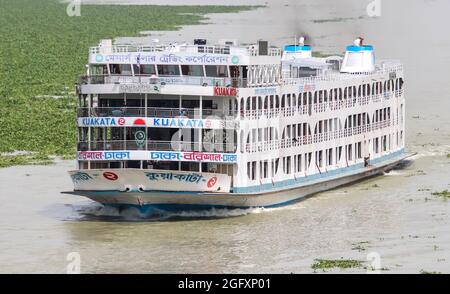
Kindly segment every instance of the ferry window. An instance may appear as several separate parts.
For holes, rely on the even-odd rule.
[[[181,67],[182,71],[182,75],[189,76],[204,76],[203,66],[201,65],[182,65]]]
[[[155,65],[151,65],[145,64],[140,66],[140,74],[147,75],[156,75],[156,70]]]
[[[228,77],[228,71],[227,66],[221,65],[222,66],[207,65],[205,66],[206,76],[209,77]]]
[[[297,170],[295,171],[300,172],[302,171],[302,155],[300,154],[298,155],[297,156]]]
[[[127,161],[126,164],[126,168],[134,168],[136,169],[140,168],[140,161]]]
[[[252,166],[251,175],[252,175],[251,179],[254,180],[256,179],[256,163],[257,163],[255,160],[253,163],[252,161]]]
[[[130,75],[132,74],[131,65],[129,64],[110,64],[110,72],[111,74],[124,75]]]
[[[289,156],[287,157],[283,157],[283,170],[285,174],[291,174],[291,157]]]
[[[330,166],[333,164],[333,150],[331,147],[329,150],[328,148],[328,152],[327,150],[328,154],[327,158],[328,160],[327,165]]]
[[[107,66],[105,65],[91,65],[90,68],[90,75],[104,75],[108,74]]]
[[[109,168],[112,169],[117,169],[122,167],[122,163],[120,162],[109,162]]]
[[[318,167],[323,167],[323,152],[322,150],[317,152],[316,153],[316,163]]]
[[[110,69],[110,73],[113,74],[119,74],[121,73],[120,66],[119,64],[111,64],[109,65]]]
[[[338,164],[342,157],[342,146],[341,146],[339,147],[338,147],[336,151],[337,151],[336,158],[336,164]]]
[[[174,76],[179,76],[180,74],[180,72],[179,65],[157,65],[159,75]]]
[[[279,164],[280,160],[279,158],[275,160],[272,160],[272,164],[271,168],[272,172],[272,177],[275,177],[276,174],[278,174]]]
[[[268,178],[268,161],[264,161],[263,166],[264,166],[263,171],[263,178]]]
[[[131,75],[132,73],[131,65],[129,64],[125,64],[121,65],[121,74],[124,75]]]

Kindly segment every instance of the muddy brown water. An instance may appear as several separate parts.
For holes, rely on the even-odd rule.
[[[381,17],[371,18],[366,15],[366,6],[370,1],[256,1],[250,4],[267,3],[268,7],[236,14],[213,14],[207,24],[186,27],[176,32],[152,33],[163,40],[189,40],[195,37],[204,37],[209,39],[234,38],[247,42],[262,38],[279,45],[292,42],[295,35],[308,35],[316,51],[339,54],[355,37],[362,35],[375,46],[378,57],[400,59],[405,65],[407,88],[407,149],[418,153],[409,165],[386,175],[324,193],[285,208],[242,210],[217,210],[200,213],[186,212],[156,216],[142,216],[131,210],[120,212],[102,207],[90,201],[61,193],[73,189],[66,171],[74,168],[74,161],[62,161],[50,166],[13,167],[0,170],[0,273],[66,273],[68,253],[77,252],[81,255],[81,273],[310,273],[314,259],[355,259],[366,261],[369,253],[378,254],[385,273],[418,273],[423,270],[450,273],[450,202],[431,195],[435,191],[450,190],[450,159],[446,156],[450,151],[450,88],[449,84],[450,50],[449,20],[447,14],[450,4],[447,0],[382,1]],[[364,268],[344,271],[364,273]],[[178,1],[163,1],[172,5]]]

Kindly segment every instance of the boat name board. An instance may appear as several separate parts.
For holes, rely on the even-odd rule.
[[[121,93],[160,93],[161,87],[160,85],[154,85],[141,83],[137,83],[135,84],[120,84],[119,91]]]
[[[147,118],[125,117],[115,118],[117,117],[82,117],[78,119],[78,126],[81,127],[150,127],[173,128],[202,129],[235,129],[235,123],[218,119],[199,119],[177,118]]]
[[[111,54],[90,54],[90,64],[103,64],[107,63],[128,64],[134,63],[135,64],[196,64],[229,65],[236,65],[240,63],[241,59],[239,56],[235,56],[216,54],[199,54],[195,55],[178,53],[179,54],[145,53],[115,53]]]
[[[278,93],[277,88],[275,87],[267,87],[265,88],[255,88],[254,92],[256,96],[257,95],[274,95]]]
[[[303,84],[305,85],[300,85],[299,87],[299,91],[300,93],[307,92],[314,92],[316,89],[316,85],[314,84]]]
[[[221,191],[222,192],[229,192],[231,184],[231,177],[225,174],[203,173],[179,171],[149,170],[140,170],[131,169],[127,170],[81,170],[69,172],[76,190],[116,190],[121,191],[125,190],[148,191],[180,191],[213,192]]]
[[[217,163],[226,163],[231,164],[237,162],[237,154],[221,153],[188,152],[166,151],[140,151],[82,151],[78,152],[78,161],[112,161],[123,160],[168,161],[194,162]]]
[[[238,91],[236,88],[228,87],[214,87],[214,96],[229,96],[233,97],[238,96]]]

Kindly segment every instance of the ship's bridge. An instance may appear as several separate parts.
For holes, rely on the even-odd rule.
[[[216,45],[207,45],[206,40],[196,39],[193,44],[177,43],[165,45],[155,44],[145,45],[113,44],[111,40],[104,40],[97,46],[90,48],[89,53],[89,62],[87,74],[81,78],[79,90],[81,94],[103,93],[116,94],[129,92],[146,93],[156,93],[178,95],[189,93],[197,95],[214,95],[214,87],[226,87],[241,88],[265,85],[274,85],[280,82],[281,73],[281,49],[269,46],[268,42],[260,41],[256,44],[240,45],[234,40],[222,40]],[[266,74],[263,79],[258,78],[261,73]]]

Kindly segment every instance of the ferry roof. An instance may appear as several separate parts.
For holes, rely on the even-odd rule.
[[[156,52],[172,52],[203,53],[233,55],[233,54],[259,56],[257,55],[281,56],[281,49],[274,46],[269,46],[266,41],[260,41],[268,47],[264,51],[261,43],[249,44],[238,44],[238,42],[234,40],[229,42],[225,41],[219,42],[215,44],[195,44],[184,42],[178,42],[164,43],[154,42],[146,44],[115,43],[111,40],[102,40],[99,45],[90,48],[90,53],[100,53],[101,51],[110,49],[111,53]]]
[[[115,43],[111,40],[102,40],[98,46],[91,47],[89,51],[89,64],[118,63],[165,64],[200,64],[223,65],[275,64],[280,62],[282,52],[280,48],[269,46],[268,42],[264,41],[260,41],[256,44],[239,45],[236,41],[230,42],[222,42],[214,45],[202,44],[191,44],[184,42],[177,42],[166,44],[162,44],[155,42],[148,44],[131,44]]]

